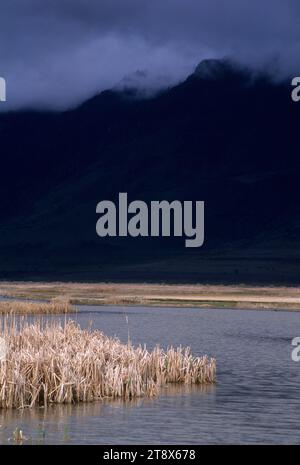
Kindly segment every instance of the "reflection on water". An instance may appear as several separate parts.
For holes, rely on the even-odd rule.
[[[137,398],[139,399],[126,400],[116,399],[112,400],[108,399],[103,399],[103,401],[86,403],[75,405],[65,404],[51,405],[45,408],[44,407],[31,409],[15,410],[6,410],[0,411],[0,444],[17,442],[14,437],[14,431],[21,429],[24,434],[24,438],[22,443],[30,444],[34,443],[45,444],[49,441],[56,443],[59,442],[65,444],[72,443],[72,435],[74,422],[78,427],[87,420],[93,418],[100,419],[101,416],[118,414],[118,410],[142,408],[151,408],[157,400],[156,398]],[[160,392],[160,396],[186,396],[194,394],[198,395],[203,394],[213,393],[215,389],[215,385],[192,386],[171,384],[166,387],[162,388]]]
[[[110,336],[116,336],[126,343],[129,329],[130,337],[134,344],[146,344],[150,348],[159,343],[163,347],[170,345],[190,346],[195,355],[207,354],[217,358],[217,385],[194,387],[171,385],[163,389],[157,399],[144,398],[126,402],[119,400],[73,405],[60,405],[30,410],[0,411],[0,443],[7,443],[16,428],[22,429],[28,443],[52,444],[56,443],[77,444],[190,444],[215,443],[300,443],[300,364],[291,361],[291,339],[300,335],[300,314],[283,312],[197,309],[88,307],[82,306],[78,313],[71,316],[83,327],[88,327],[92,319],[94,328],[98,328]],[[59,317],[50,315],[50,319]],[[126,314],[129,322],[127,327]]]

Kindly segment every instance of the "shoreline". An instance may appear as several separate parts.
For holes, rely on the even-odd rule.
[[[300,287],[268,286],[222,285],[213,285],[163,284],[142,284],[136,283],[126,284],[104,283],[89,283],[71,282],[67,283],[57,282],[48,283],[44,282],[22,282],[6,281],[0,283],[0,295],[4,297],[37,300],[48,300],[59,297],[69,298],[71,304],[78,305],[94,305],[103,306],[107,305],[120,306],[178,307],[218,308],[268,310],[300,311]]]

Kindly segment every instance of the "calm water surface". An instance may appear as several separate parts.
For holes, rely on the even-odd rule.
[[[146,344],[150,348],[157,344],[190,346],[195,355],[207,354],[217,358],[217,385],[204,388],[171,387],[163,391],[158,399],[144,399],[125,403],[121,401],[91,403],[77,406],[52,406],[48,408],[8,412],[0,412],[0,443],[8,443],[16,426],[21,428],[29,443],[54,444],[174,444],[283,443],[300,443],[300,364],[291,360],[291,338],[300,335],[300,314],[288,312],[198,309],[95,307],[81,306],[78,314],[70,317],[79,322],[82,327],[87,327],[93,320],[93,327],[100,329],[108,335],[119,337],[122,341],[127,342],[128,330],[125,315],[128,315],[130,336],[134,344]]]

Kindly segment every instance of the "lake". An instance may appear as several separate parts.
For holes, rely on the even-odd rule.
[[[133,344],[146,344],[149,349],[158,344],[164,347],[171,345],[190,346],[194,355],[209,355],[217,358],[217,385],[201,387],[172,386],[163,390],[158,398],[152,399],[143,398],[129,402],[117,401],[108,401],[77,405],[60,405],[21,411],[0,411],[0,443],[8,443],[16,427],[21,428],[29,443],[44,444],[223,444],[278,443],[283,444],[300,442],[300,364],[291,360],[291,340],[296,336],[300,336],[300,316],[297,312],[215,309],[128,307],[100,307],[78,306],[78,313],[67,317],[77,320],[81,327],[93,326],[110,336],[116,336],[126,343],[129,334]]]

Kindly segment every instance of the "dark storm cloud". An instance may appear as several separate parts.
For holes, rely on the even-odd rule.
[[[117,0],[0,0],[0,76],[6,77],[8,97],[7,105],[0,104],[0,110],[31,105],[61,108],[75,104],[101,90],[131,80],[141,86],[152,89],[175,83],[186,76],[202,58],[230,56],[257,69],[271,65],[279,77],[292,73],[300,74],[300,8],[298,0]]]

